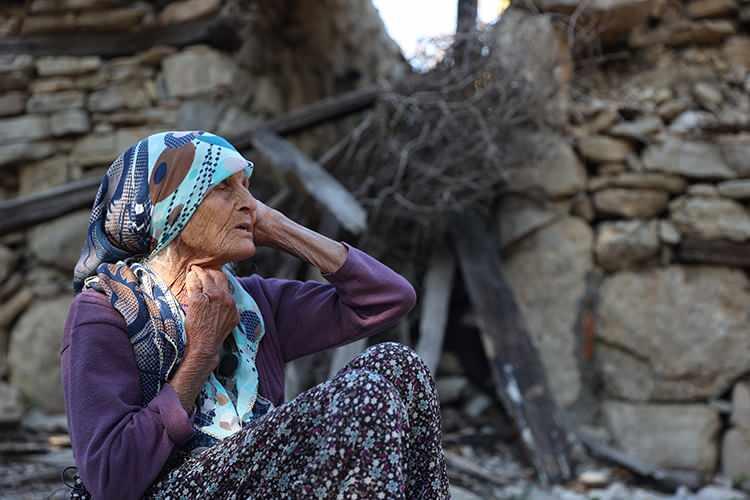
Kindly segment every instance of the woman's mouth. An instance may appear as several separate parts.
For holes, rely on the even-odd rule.
[[[235,227],[235,228],[240,230],[248,232],[248,233],[252,233],[252,226],[249,224],[240,224]]]

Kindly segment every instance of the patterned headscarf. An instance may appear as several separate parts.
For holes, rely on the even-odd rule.
[[[106,293],[113,307],[125,318],[128,335],[135,354],[145,404],[155,397],[182,360],[185,346],[184,311],[174,295],[156,273],[143,260],[161,251],[180,234],[210,189],[237,172],[244,171],[250,176],[254,167],[225,138],[202,131],[173,132],[155,134],[143,139],[123,152],[111,165],[103,178],[92,209],[87,239],[74,272],[74,287],[77,292],[90,287]],[[194,425],[197,431],[187,448],[210,445],[238,431],[242,425],[269,409],[265,402],[257,405],[258,380],[255,358],[264,330],[262,316],[255,302],[226,265],[224,270],[240,315],[240,324],[231,332],[237,347],[238,366],[231,382],[237,390],[230,392],[213,373],[209,376],[198,397]]]

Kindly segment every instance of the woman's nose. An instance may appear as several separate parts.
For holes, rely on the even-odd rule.
[[[246,189],[241,189],[238,194],[239,200],[238,208],[241,212],[250,214],[254,214],[257,206],[257,201],[250,192]]]

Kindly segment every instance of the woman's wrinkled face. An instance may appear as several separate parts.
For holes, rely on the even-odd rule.
[[[244,260],[253,256],[256,250],[253,235],[254,226],[256,221],[256,201],[249,190],[249,177],[243,172],[237,172],[212,188],[198,207],[179,237],[179,245],[190,254],[195,261],[223,264],[228,262]]]

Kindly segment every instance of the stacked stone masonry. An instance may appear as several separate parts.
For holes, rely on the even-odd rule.
[[[750,286],[744,261],[711,254],[690,258],[684,249],[691,245],[725,245],[741,256],[750,250],[750,3],[731,0],[695,0],[688,2],[589,2],[579,17],[597,23],[604,45],[619,56],[626,48],[628,59],[581,72],[572,81],[580,90],[569,105],[569,126],[564,143],[549,155],[550,166],[536,185],[551,197],[547,204],[516,195],[502,203],[497,214],[507,269],[548,372],[549,382],[560,404],[577,418],[605,424],[615,441],[627,452],[655,465],[723,474],[738,481],[750,478],[750,428],[742,415],[749,403],[750,349]],[[578,3],[561,0],[541,0],[536,3],[543,12],[572,14]],[[548,185],[581,186],[571,192],[555,193]]]

